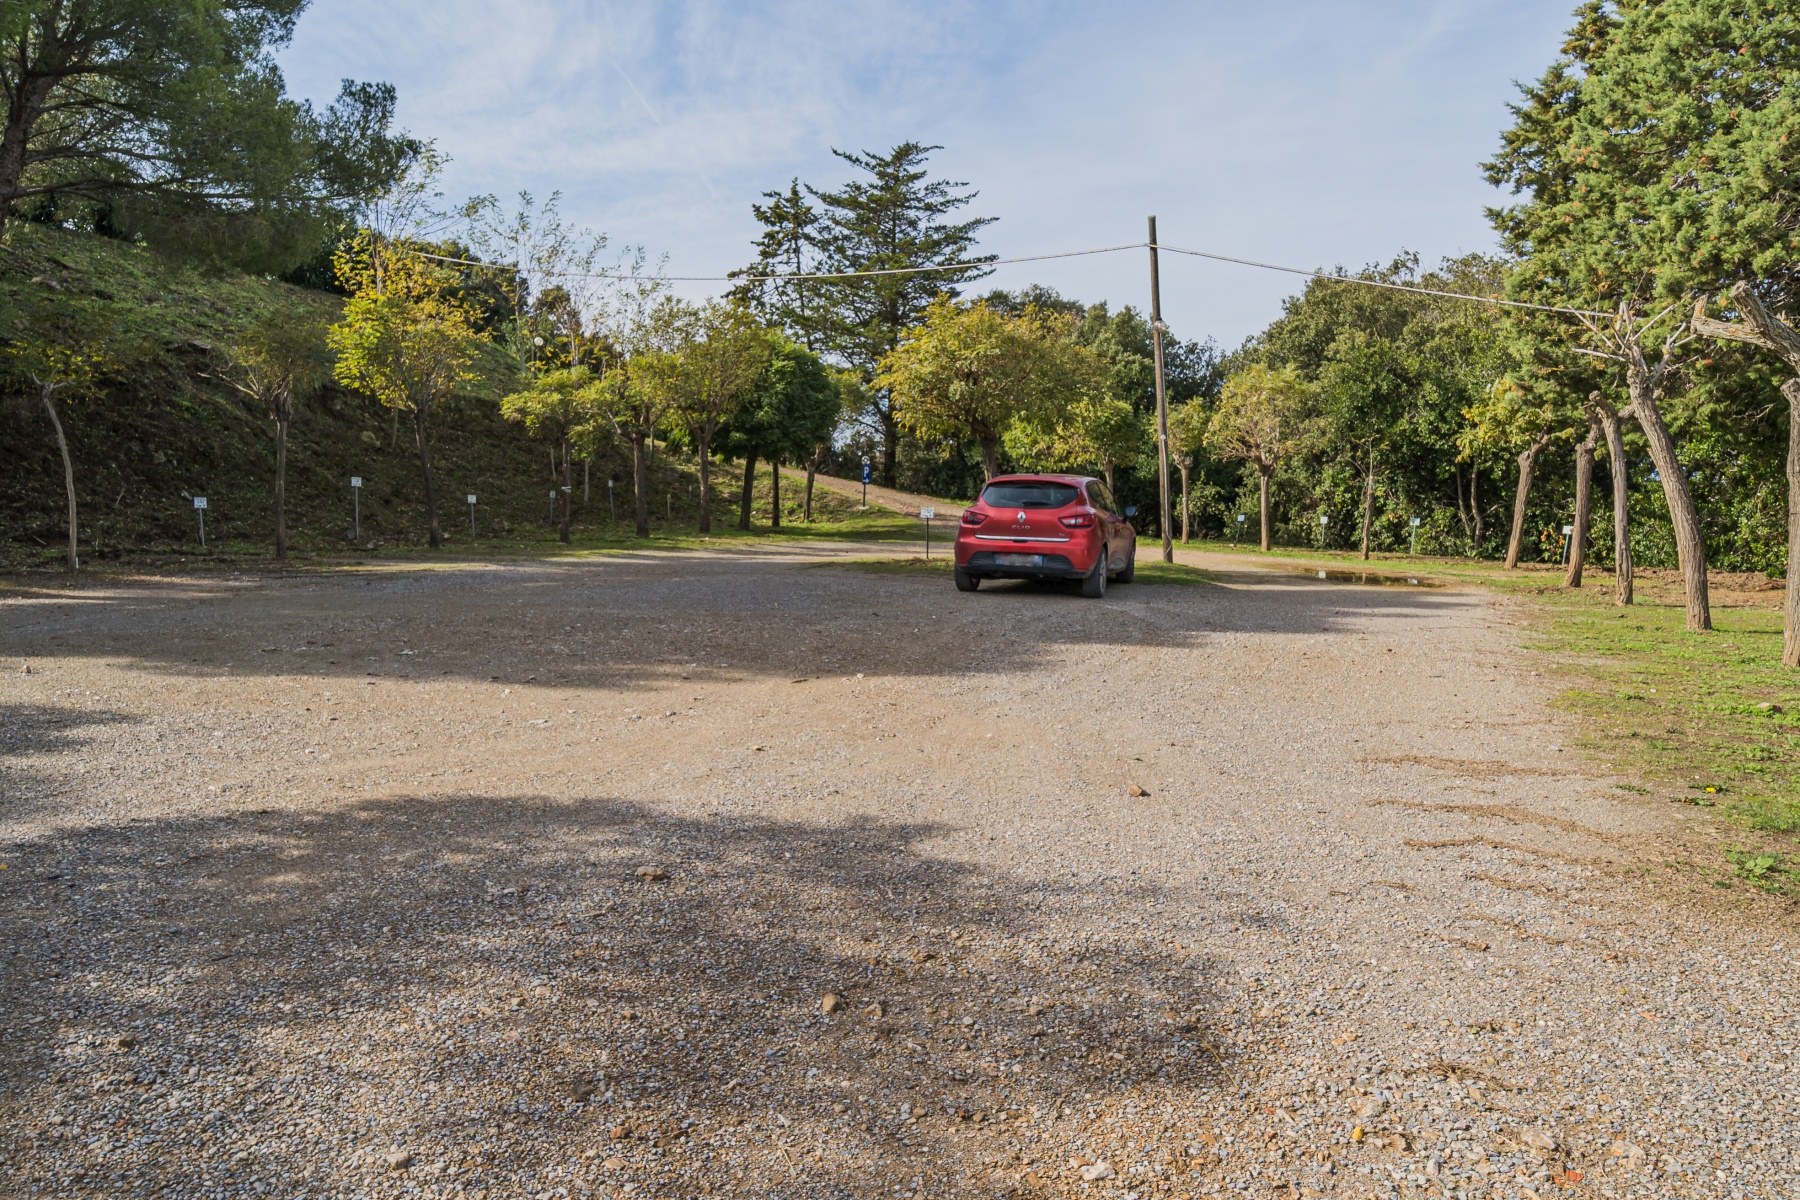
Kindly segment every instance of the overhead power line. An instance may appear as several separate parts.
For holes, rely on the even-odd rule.
[[[547,277],[607,279],[628,282],[766,282],[834,280],[957,271],[1098,255],[1148,248],[1151,243],[1139,242],[1096,248],[1010,258],[920,266],[853,271],[757,275],[691,276],[613,272],[544,272]],[[1535,311],[1590,317],[1608,318],[1614,314],[1564,306],[1546,305],[1378,280],[1313,269],[1292,267],[1159,243],[1156,248],[1172,253],[1329,281]],[[501,270],[518,270],[509,264],[489,263],[418,251],[421,257],[452,264]]]
[[[1180,248],[1159,243],[1159,250],[1212,260],[1338,282],[1473,301],[1501,306],[1574,315],[1609,317],[1613,314],[1562,306],[1551,306],[1376,280],[1311,269],[1289,267],[1197,250]]]
[[[841,279],[969,270],[997,266],[1103,254],[1144,247],[1144,242],[1123,245],[1003,259],[986,259],[935,265],[839,272],[799,273],[772,275],[682,276],[609,272],[546,272],[551,277],[614,279],[624,281],[668,281],[673,282],[800,281]],[[516,269],[503,264],[487,263],[421,252],[419,256],[444,262],[501,269]]]

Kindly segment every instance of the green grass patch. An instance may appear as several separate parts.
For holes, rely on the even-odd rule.
[[[1135,567],[1134,584],[1174,586],[1192,586],[1216,584],[1216,579],[1212,573],[1202,569],[1181,563],[1140,562]]]
[[[892,575],[925,575],[947,577],[952,573],[953,561],[947,552],[944,556],[927,559],[922,556],[915,556],[907,558],[867,557],[831,560],[813,565],[824,567],[842,567],[871,574]]]

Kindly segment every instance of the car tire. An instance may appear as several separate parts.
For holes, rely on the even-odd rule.
[[[1107,580],[1107,570],[1110,554],[1104,546],[1092,571],[1081,582],[1081,593],[1084,598],[1100,599],[1105,595]]]
[[[955,585],[958,590],[964,592],[974,592],[979,588],[980,578],[970,574],[961,567],[956,567],[953,572]]]
[[[1135,546],[1134,546],[1123,568],[1118,572],[1115,581],[1121,584],[1128,584],[1133,582],[1135,575]]]

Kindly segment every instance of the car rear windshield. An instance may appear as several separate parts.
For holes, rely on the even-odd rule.
[[[1079,488],[1067,484],[1051,482],[1014,481],[987,485],[982,498],[990,506],[1002,508],[1059,508],[1074,503],[1079,496]]]

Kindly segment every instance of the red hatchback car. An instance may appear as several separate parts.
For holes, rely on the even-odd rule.
[[[1103,597],[1109,577],[1125,584],[1132,581],[1135,563],[1135,532],[1127,518],[1135,514],[1133,507],[1120,508],[1101,479],[1067,475],[1009,475],[993,478],[962,516],[955,547],[955,581],[959,591],[974,592],[982,579],[1007,578],[1079,580],[1084,597]]]

